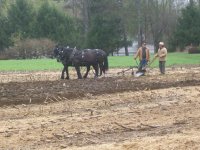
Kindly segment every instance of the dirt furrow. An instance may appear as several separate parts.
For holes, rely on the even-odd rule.
[[[43,104],[50,101],[55,101],[55,102],[68,99],[74,99],[82,97],[86,97],[88,94],[97,95],[105,94],[122,92],[127,91],[139,91],[148,90],[161,89],[173,87],[178,87],[193,86],[200,85],[200,72],[195,74],[180,74],[161,76],[145,77],[137,78],[129,77],[111,78],[91,79],[81,80],[59,81],[61,80],[55,81],[45,81],[31,82],[21,83],[13,82],[4,84],[0,84],[0,106],[7,105],[30,104]]]

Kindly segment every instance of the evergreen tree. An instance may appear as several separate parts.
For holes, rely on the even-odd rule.
[[[5,0],[0,0],[0,51],[3,51],[4,48],[9,46],[10,42],[10,34],[8,26],[9,26],[7,17],[6,17],[7,1]]]
[[[8,19],[5,17],[1,15],[0,16],[0,51],[1,51],[5,48],[9,46],[11,44],[10,35],[11,35],[9,29]]]
[[[75,41],[76,35],[75,33],[76,31],[74,27],[74,22],[71,18],[67,16],[62,12],[58,10],[55,6],[53,6],[46,1],[47,2],[43,3],[41,7],[39,8],[36,19],[36,23],[35,28],[36,26],[35,32],[35,36],[38,38],[44,37],[49,38],[62,44],[65,44],[73,46],[76,42]]]
[[[182,16],[178,19],[178,23],[175,33],[174,31],[174,35],[171,41],[173,47],[177,47],[183,48],[188,45],[199,45],[200,43],[200,8],[193,3],[190,3],[187,7],[182,10]]]
[[[16,0],[11,6],[8,11],[8,15],[10,26],[12,33],[14,33],[21,36],[22,39],[29,37],[33,34],[33,30],[34,14],[34,9],[30,3],[26,0]]]
[[[93,0],[90,7],[90,17],[89,15],[90,21],[90,25],[87,42],[87,46],[91,48],[99,48],[104,50],[108,53],[110,53],[117,50],[118,48],[122,47],[123,37],[123,29],[121,25],[121,19],[119,14],[118,13],[119,7],[118,2],[117,4],[115,0],[100,0],[102,1],[97,0]]]

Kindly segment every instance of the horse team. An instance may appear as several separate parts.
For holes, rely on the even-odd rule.
[[[66,73],[66,79],[69,79],[69,76],[68,67],[71,66],[75,67],[75,69],[77,73],[78,79],[87,78],[88,74],[92,65],[95,71],[95,78],[102,75],[104,72],[104,75],[107,69],[108,71],[108,59],[107,55],[103,50],[99,49],[91,49],[77,50],[76,48],[62,47],[56,46],[54,50],[54,55],[57,59],[57,61],[62,63],[64,67],[62,71],[61,78],[62,79],[64,79],[65,75],[65,71]],[[83,77],[82,76],[80,71],[80,67],[82,66],[84,66],[88,69],[87,70]]]

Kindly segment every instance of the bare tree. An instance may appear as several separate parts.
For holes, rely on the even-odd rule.
[[[129,56],[128,47],[128,36],[127,38],[128,35],[127,34],[126,21],[127,23],[126,18],[127,17],[124,12],[125,11],[126,11],[125,7],[124,6],[124,0],[119,0],[119,4],[121,17],[121,23],[122,21],[121,26],[123,27],[121,27],[123,31],[123,43],[125,50],[125,55],[128,56]]]
[[[137,12],[138,18],[137,23],[138,21],[138,47],[140,47],[142,43],[143,39],[143,33],[142,26],[142,22],[141,7],[141,0],[136,0],[135,3],[136,1]]]
[[[148,0],[147,7],[148,11],[146,11],[148,17],[148,21],[150,25],[150,30],[152,35],[154,46],[157,50],[159,41],[163,40],[167,35],[168,37],[171,31],[171,26],[172,28],[175,24],[176,16],[175,12],[173,8],[173,0],[161,0],[163,1],[157,0]]]

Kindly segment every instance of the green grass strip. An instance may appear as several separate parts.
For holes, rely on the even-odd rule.
[[[62,65],[62,64],[57,62],[56,59],[32,59],[30,60],[0,60],[0,71],[34,71],[57,70],[61,70],[63,66]],[[169,53],[167,59],[167,66],[178,65],[189,65],[200,64],[200,54],[177,53]],[[137,65],[135,59],[134,61],[133,56],[109,56],[109,67],[112,68],[118,68],[116,67],[124,68]],[[157,67],[158,65],[158,60],[154,60],[156,61],[152,64],[152,67]],[[154,56],[151,56],[151,60],[153,57]]]

